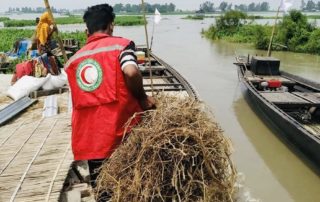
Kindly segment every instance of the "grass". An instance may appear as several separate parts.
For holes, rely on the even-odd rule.
[[[203,20],[204,18],[204,16],[203,16],[189,15],[181,19],[195,20]]]
[[[31,38],[34,32],[33,30],[14,29],[0,29],[0,34],[1,38],[0,43],[0,51],[6,52],[11,50],[15,41],[19,39],[27,38]]]
[[[2,22],[10,20],[10,18],[6,17],[0,17],[0,22]]]
[[[0,52],[8,52],[12,50],[14,42],[19,39],[29,38],[33,35],[34,31],[32,30],[10,28],[6,29],[0,29],[0,34],[1,38],[0,43]],[[86,41],[86,36],[84,32],[78,32],[60,32],[60,35],[62,39],[69,39],[71,38],[79,41],[80,43],[80,47],[84,45]],[[7,67],[8,69],[7,73],[12,73],[16,65],[16,64],[20,63],[25,59],[19,59],[11,61]]]
[[[0,52],[7,52],[11,50],[12,50],[14,42],[19,39],[31,38],[32,34],[33,36],[34,31],[32,30],[20,29],[10,28],[8,29],[0,29],[0,34],[1,38],[0,43]],[[80,31],[76,32],[60,32],[62,39],[71,39],[69,38],[75,39],[79,41],[81,46],[85,45],[86,40],[86,36],[84,32],[78,32]]]
[[[115,24],[119,26],[126,26],[143,25],[144,21],[142,16],[117,16],[115,20]],[[7,18],[1,18],[0,17],[0,22],[1,20],[4,22],[4,26],[7,27],[20,27],[31,26],[35,26],[35,20],[15,20]],[[79,24],[84,23],[82,17],[78,16],[72,16],[68,17],[60,17],[55,19],[57,24],[59,25],[74,24]]]

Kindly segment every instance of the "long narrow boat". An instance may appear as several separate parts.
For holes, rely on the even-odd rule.
[[[84,176],[80,173],[89,173],[87,172],[80,172],[85,166],[79,168],[79,162],[73,162],[73,157],[70,146],[71,132],[71,116],[68,112],[68,93],[62,91],[57,96],[60,110],[60,114],[50,118],[41,118],[43,104],[45,97],[52,93],[37,93],[38,104],[26,112],[19,115],[0,128],[0,201],[61,201],[66,200],[72,201],[75,197],[79,202],[81,197],[85,197],[84,201],[88,201],[93,200],[90,190],[86,180],[89,176]],[[191,97],[198,98],[197,94],[193,88],[184,77],[179,74],[175,69],[153,54],[151,54],[151,69],[146,63],[138,64],[143,76],[144,83],[144,87],[149,94],[152,91],[157,94],[168,94],[174,96]],[[153,74],[150,78],[150,70]]]
[[[272,121],[270,122],[283,132],[278,134],[296,147],[295,148],[302,152],[316,167],[320,168],[320,84],[308,80],[279,70],[280,62],[278,59],[267,57],[252,57],[252,59],[238,57],[235,64],[238,68],[238,75],[244,85],[246,86],[249,100],[253,107],[263,113],[257,113]]]
[[[156,93],[160,93],[160,92],[173,95],[181,95],[193,97],[198,100],[198,95],[190,83],[176,70],[168,64],[154,54],[152,52],[150,55],[151,70],[148,64],[148,60],[147,57],[145,63],[139,65],[140,70],[143,76],[144,87],[147,92],[153,91]],[[146,49],[139,49],[145,52],[146,52]]]

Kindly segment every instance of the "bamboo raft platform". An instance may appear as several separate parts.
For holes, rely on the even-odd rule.
[[[58,201],[67,175],[71,165],[73,158],[70,146],[70,134],[71,130],[70,121],[70,115],[63,114],[52,118],[39,119],[35,121],[25,120],[16,121],[0,128],[0,201],[19,201],[24,202],[33,201]]]
[[[76,200],[66,199],[68,192],[73,190],[73,187],[65,187],[73,180],[70,171],[74,171],[73,165],[73,155],[70,147],[71,135],[71,114],[67,113],[69,100],[69,93],[63,93],[69,89],[65,88],[56,92],[38,92],[30,94],[30,97],[37,98],[39,102],[25,112],[16,117],[8,123],[0,128],[0,202],[15,201],[21,202],[52,201],[86,201],[85,197],[90,200],[90,196],[83,196],[85,192],[81,192],[81,200],[79,194]],[[152,62],[151,71],[153,71],[153,75],[151,80],[149,75],[150,69],[145,66],[139,66],[143,77],[144,88],[150,96],[152,91],[156,94],[164,94],[180,97],[186,97],[191,96],[197,99],[197,94],[190,84],[177,72],[169,65],[152,54]],[[58,93],[59,107],[61,114],[50,118],[41,118],[42,110],[45,97],[53,93]],[[3,107],[11,103],[1,102],[0,107]],[[84,187],[85,191],[90,190],[90,187]]]

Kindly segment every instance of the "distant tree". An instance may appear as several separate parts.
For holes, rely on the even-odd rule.
[[[239,26],[242,26],[247,16],[246,14],[240,11],[236,11],[232,10],[233,11],[227,11],[224,15],[219,18],[216,19],[216,25],[218,30],[228,30],[228,32],[232,33],[236,32]]]
[[[153,5],[152,8],[152,12],[156,11],[155,10],[155,8],[158,8],[159,12],[162,13],[167,13],[168,11],[168,5],[166,4],[162,5]]]
[[[219,7],[220,10],[224,12],[224,10],[225,12],[228,6],[228,3],[226,2],[221,2],[220,6]]]
[[[320,10],[320,0],[317,4],[317,9]]]
[[[305,10],[306,4],[304,0],[301,1],[301,6],[300,7],[302,11]]]
[[[255,3],[250,3],[248,6],[248,11],[255,11],[256,5],[255,7]]]
[[[127,12],[132,12],[131,9],[131,4],[127,4],[124,6],[124,10]]]
[[[214,4],[212,2],[208,1],[205,2],[200,5],[200,10],[204,11],[205,12],[214,12]]]
[[[261,11],[261,4],[260,3],[256,4],[256,5],[254,9],[254,11]]]
[[[131,8],[132,12],[135,13],[140,13],[141,11],[141,5],[132,5]]]
[[[235,5],[235,10],[238,10],[243,12],[247,12],[248,10],[248,6],[244,4],[239,4],[241,5]]]
[[[123,11],[124,7],[122,3],[118,3],[120,4],[116,4],[113,6],[114,12],[118,13],[122,11]]]
[[[231,3],[227,6],[226,10],[231,11],[229,10],[233,10],[232,9],[233,4]]]
[[[298,51],[302,48],[308,43],[308,39],[310,36],[311,32],[315,29],[308,21],[307,16],[303,15],[300,11],[295,10],[291,10],[289,14],[289,15],[284,16],[283,20],[282,21],[279,25],[279,30],[276,39],[278,42],[287,46],[289,50],[294,51]]]
[[[262,2],[260,7],[260,11],[269,11],[270,7],[268,2]]]
[[[172,3],[170,3],[168,7],[169,7],[169,12],[175,12],[176,8],[176,6]]]
[[[311,11],[315,9],[316,8],[316,4],[312,1],[314,0],[309,0],[306,5],[306,9],[307,11]]]

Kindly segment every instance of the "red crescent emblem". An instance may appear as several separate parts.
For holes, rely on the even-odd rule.
[[[86,66],[86,68],[85,66],[81,72],[81,76],[80,74],[82,80],[84,83],[90,85],[88,84],[92,84],[86,80],[85,73],[89,68],[92,68],[92,66]]]

